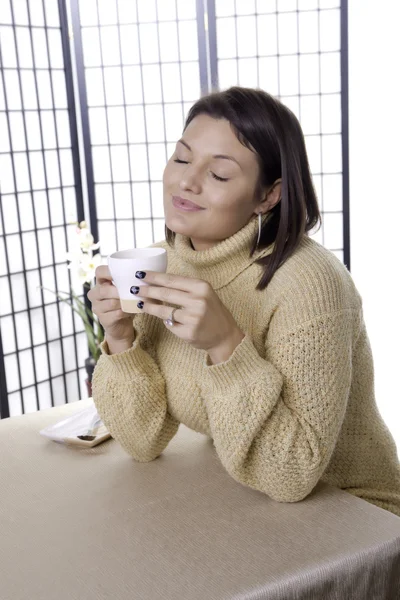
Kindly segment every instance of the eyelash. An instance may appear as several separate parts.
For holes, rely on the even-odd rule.
[[[212,172],[211,173],[213,177],[213,178],[219,181],[224,182],[228,181],[228,178],[222,178],[218,176]],[[188,162],[187,161],[183,161],[178,159],[174,159],[174,162],[182,164],[188,164]]]

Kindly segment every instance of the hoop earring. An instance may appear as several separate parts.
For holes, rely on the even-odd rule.
[[[262,222],[262,212],[259,212],[258,215],[258,237],[257,241],[256,248],[257,249],[259,242],[261,234]]]

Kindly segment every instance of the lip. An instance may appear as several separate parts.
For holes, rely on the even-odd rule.
[[[188,212],[192,212],[204,210],[204,208],[199,206],[192,202],[186,199],[182,198],[178,196],[172,196],[172,202],[173,206],[179,210],[185,211]]]

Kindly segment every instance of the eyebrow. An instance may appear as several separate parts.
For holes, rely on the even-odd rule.
[[[215,155],[211,158],[218,159],[225,159],[233,161],[242,169],[242,168],[239,162],[232,156],[222,154],[218,154],[216,155]],[[189,151],[192,151],[191,147],[183,140],[182,139],[177,141],[180,143],[184,145]]]

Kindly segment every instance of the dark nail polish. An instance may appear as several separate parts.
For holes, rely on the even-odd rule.
[[[146,275],[146,273],[142,271],[138,271],[135,273],[135,277],[140,279],[144,279]]]
[[[143,300],[142,302],[141,300],[139,303],[138,301],[137,307],[141,309],[143,308],[144,304]]]
[[[130,288],[130,292],[133,294],[137,294],[139,291],[139,287],[137,286],[133,286]]]

